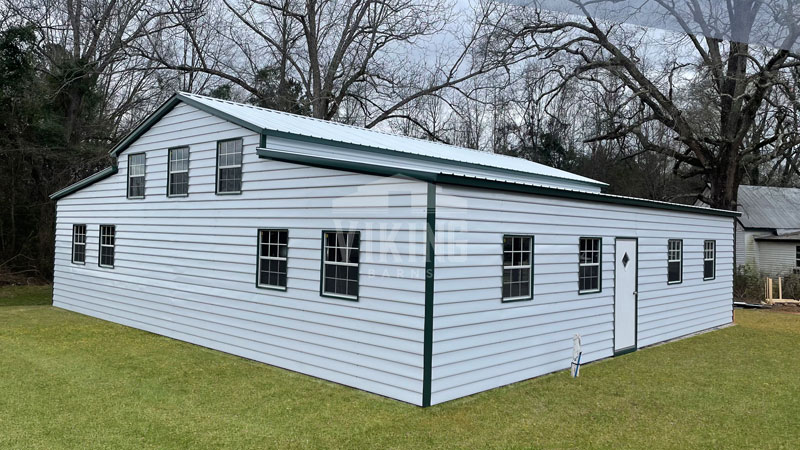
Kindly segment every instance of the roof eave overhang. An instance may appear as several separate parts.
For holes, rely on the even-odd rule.
[[[409,159],[435,163],[442,163],[451,164],[459,167],[495,170],[499,172],[512,174],[524,177],[534,176],[546,180],[553,180],[559,182],[564,182],[599,189],[608,187],[608,183],[588,179],[584,180],[543,174],[534,174],[530,172],[472,163],[412,153],[398,151],[385,148],[328,139],[277,130],[264,130],[263,133],[268,136],[318,144],[382,154],[405,159]]]
[[[427,182],[448,184],[498,190],[601,203],[694,213],[699,214],[737,218],[741,212],[698,207],[693,206],[591,192],[574,190],[479,178],[455,174],[448,174],[422,171],[398,167],[383,166],[369,163],[293,153],[262,148],[258,148],[257,153],[260,158],[327,168],[384,176],[402,176]]]

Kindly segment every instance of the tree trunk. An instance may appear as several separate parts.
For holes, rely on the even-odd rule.
[[[736,210],[738,199],[738,188],[741,182],[742,174],[742,168],[740,163],[737,149],[727,148],[723,148],[719,159],[711,171],[710,182],[710,206],[714,208],[729,210]]]

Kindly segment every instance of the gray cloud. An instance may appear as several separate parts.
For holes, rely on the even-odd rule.
[[[592,0],[504,0],[507,2],[552,11],[584,16],[588,14],[596,19],[615,23],[627,23],[677,32],[688,32],[692,34],[732,41],[743,42],[800,52],[800,40],[797,35],[800,28],[800,1],[796,0]]]

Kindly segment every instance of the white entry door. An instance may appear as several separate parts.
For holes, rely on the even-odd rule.
[[[614,320],[614,354],[623,353],[636,348],[637,340],[637,291],[638,243],[636,239],[628,239],[618,238],[616,242],[615,261],[615,297]]]

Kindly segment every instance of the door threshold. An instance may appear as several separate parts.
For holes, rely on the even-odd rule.
[[[637,350],[637,346],[634,345],[634,346],[619,350],[615,350],[614,353],[614,357],[619,356],[631,353]]]

